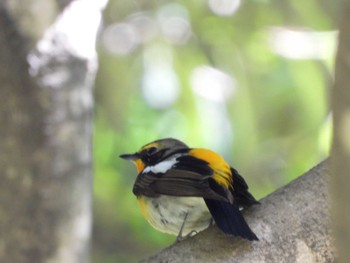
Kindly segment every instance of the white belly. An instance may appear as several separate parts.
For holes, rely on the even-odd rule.
[[[169,233],[169,234],[178,235],[187,213],[186,222],[183,229],[182,236],[186,236],[192,231],[198,232],[204,230],[211,224],[212,218],[203,198],[197,197],[178,197],[162,195],[161,197],[153,198],[143,196],[139,196],[138,200],[145,217],[152,226],[162,232]]]

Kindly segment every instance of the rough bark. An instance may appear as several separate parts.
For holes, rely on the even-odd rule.
[[[332,93],[333,125],[333,130],[332,163],[333,175],[331,183],[332,201],[332,209],[334,216],[334,229],[339,256],[338,262],[342,263],[349,262],[350,256],[350,201],[350,182],[349,178],[350,172],[350,87],[349,89],[350,81],[350,16],[350,1],[344,1],[343,7],[343,15],[339,25],[339,43],[336,60],[335,81]]]
[[[96,69],[94,57],[84,57],[74,52],[62,30],[57,24],[65,18],[53,1],[1,1],[0,8],[0,165],[0,263],[52,262],[87,262],[91,220],[91,200],[92,163],[91,159],[92,93],[91,89]],[[70,1],[65,1],[61,8]]]
[[[251,242],[236,238],[224,236],[215,226],[189,239],[177,243],[142,262],[146,263],[155,262],[243,262],[296,262],[301,263],[320,262],[334,262],[335,256],[330,227],[327,184],[330,174],[325,161],[296,180],[261,200],[261,205],[253,207],[243,213],[251,227],[260,238],[259,242]]]

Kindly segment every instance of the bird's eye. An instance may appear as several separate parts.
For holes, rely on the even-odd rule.
[[[155,152],[156,154],[157,148],[155,147],[152,147],[148,148],[146,152],[148,154],[146,155],[150,155],[149,156],[154,154]]]

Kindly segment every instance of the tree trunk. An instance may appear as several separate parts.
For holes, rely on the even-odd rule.
[[[333,132],[332,163],[333,175],[331,183],[332,201],[332,211],[334,215],[334,229],[339,256],[338,263],[347,263],[350,259],[350,181],[350,93],[350,26],[350,1],[344,1],[343,15],[340,22],[339,43],[336,61],[335,82],[332,92],[333,124]]]
[[[296,180],[261,200],[261,205],[252,207],[245,211],[244,215],[252,229],[261,241],[250,242],[239,238],[224,236],[215,226],[191,238],[175,244],[152,257],[141,262],[147,263],[154,262],[237,262],[241,263],[248,262],[289,262],[308,263],[313,262],[324,263],[334,262],[335,256],[328,214],[329,206],[328,202],[327,185],[330,174],[325,161]]]
[[[92,51],[90,56],[81,53],[76,45],[70,41],[65,31],[69,26],[64,27],[74,10],[74,4],[81,2],[79,8],[83,8],[82,1],[64,1],[68,5],[61,13],[55,0],[40,0],[20,1],[15,0],[0,2],[0,168],[0,263],[65,262],[70,263],[87,262],[91,222],[91,192],[92,170],[91,148],[92,114],[92,88],[96,66],[96,59]],[[100,16],[100,8],[90,9],[90,18]],[[82,15],[78,20],[82,23],[75,33],[79,36],[78,30],[84,28],[86,21]],[[92,36],[96,34],[98,23],[98,18],[94,27],[87,29]],[[94,45],[94,36],[85,44]]]

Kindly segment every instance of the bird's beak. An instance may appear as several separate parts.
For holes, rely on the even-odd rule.
[[[131,161],[135,161],[140,158],[140,157],[138,153],[133,153],[135,154],[123,154],[119,156],[120,158]]]
[[[124,154],[120,155],[120,158],[122,158],[133,162],[136,166],[137,170],[139,173],[145,168],[145,164],[143,162],[140,157],[141,157],[139,153],[137,152],[133,154]]]

